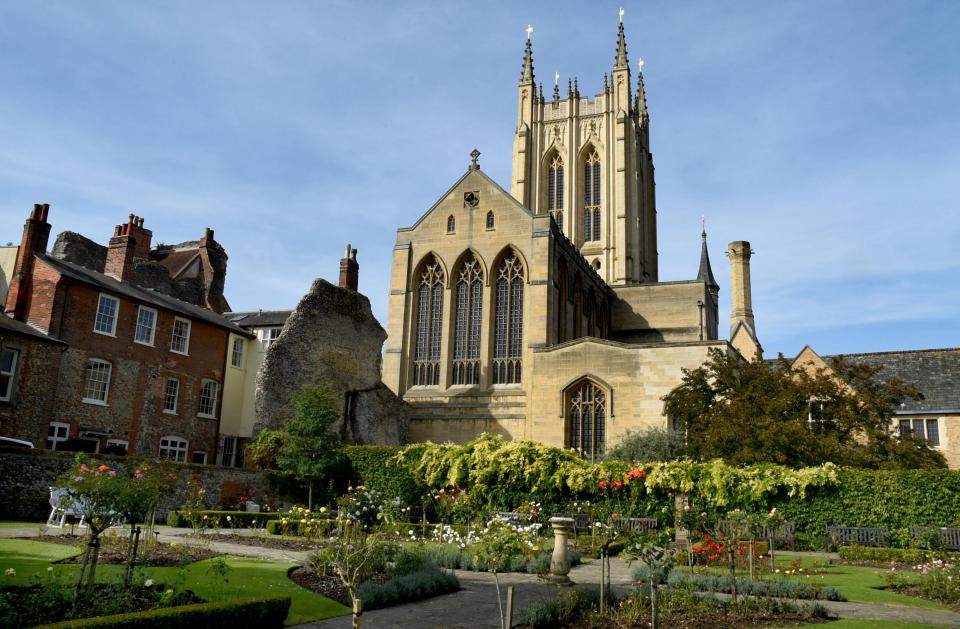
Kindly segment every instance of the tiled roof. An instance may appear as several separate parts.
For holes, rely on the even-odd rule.
[[[14,319],[4,314],[0,314],[0,330],[7,331],[32,337],[59,344],[65,344],[60,340],[48,335],[26,323]]]
[[[292,312],[291,310],[271,311],[261,311],[251,312],[232,312],[224,313],[224,316],[243,328],[250,328],[274,326],[283,326]]]
[[[65,276],[119,296],[138,302],[176,313],[189,318],[199,320],[249,338],[250,333],[238,326],[230,320],[214,312],[150,289],[142,288],[126,282],[122,282],[115,278],[45,254],[37,253],[36,257]]]
[[[169,275],[172,279],[176,279],[180,272],[194,259],[199,255],[198,248],[184,250],[155,250],[150,253],[150,259],[157,261],[166,268]]]
[[[841,355],[844,360],[851,363],[867,365],[880,368],[878,376],[885,379],[897,378],[917,386],[924,395],[924,400],[906,400],[900,410],[910,412],[960,410],[960,347],[939,349],[913,350]]]

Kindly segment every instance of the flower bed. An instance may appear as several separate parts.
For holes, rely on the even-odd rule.
[[[837,589],[829,586],[824,587],[804,581],[780,578],[773,580],[752,580],[745,578],[736,578],[736,590],[739,595],[762,596],[769,596],[794,599],[840,601],[846,600]],[[731,577],[714,575],[689,575],[675,572],[670,575],[669,584],[674,587],[688,586],[699,592],[710,592],[731,593],[733,589]]]
[[[925,563],[935,559],[948,559],[955,560],[960,559],[960,553],[944,551],[934,551],[919,549],[902,549],[851,545],[853,546],[842,546],[837,550],[841,560],[848,562],[862,562],[874,565],[884,565],[888,567],[891,563],[902,565],[913,565]]]

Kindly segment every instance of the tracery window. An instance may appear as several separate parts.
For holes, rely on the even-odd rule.
[[[568,445],[579,452],[585,457],[593,460],[602,456],[604,452],[605,434],[605,423],[607,411],[607,396],[604,390],[589,380],[584,380],[577,384],[568,392],[567,400],[567,412],[569,423],[569,438]]]
[[[444,273],[438,261],[431,257],[421,268],[418,280],[416,338],[413,372],[413,386],[435,386],[439,384],[441,335]]]
[[[592,150],[584,162],[584,207],[583,211],[584,241],[600,241],[600,200],[601,174],[600,159],[596,150]]]
[[[556,222],[561,232],[564,232],[563,214],[564,206],[564,169],[563,162],[559,155],[554,155],[548,167],[547,188],[547,209]]]
[[[510,254],[503,260],[498,270],[496,286],[493,384],[514,384],[522,382],[522,341],[524,274],[522,264],[516,255]]]
[[[475,385],[480,383],[480,338],[482,310],[483,271],[479,261],[470,253],[460,266],[456,288],[456,311],[454,345],[454,356],[452,384],[457,385]]]

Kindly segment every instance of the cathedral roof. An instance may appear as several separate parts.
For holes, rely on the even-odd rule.
[[[516,200],[510,193],[505,190],[494,180],[484,173],[475,162],[468,168],[467,172],[451,185],[449,189],[441,195],[437,201],[411,226],[406,228],[401,228],[397,231],[407,231],[412,230],[419,226],[424,220],[428,216],[449,197],[451,193],[455,190],[465,181],[472,176],[480,178],[499,192],[516,208],[522,211],[532,218],[534,213],[528,208]]]

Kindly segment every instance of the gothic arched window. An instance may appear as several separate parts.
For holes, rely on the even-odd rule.
[[[601,173],[600,158],[596,150],[592,150],[588,155],[584,163],[584,207],[583,211],[584,241],[600,241],[600,203]]]
[[[584,457],[594,460],[604,454],[605,432],[605,422],[607,414],[607,395],[605,390],[589,380],[582,380],[569,389],[565,396],[566,414],[568,421],[568,446],[580,452]]]
[[[422,264],[418,275],[416,337],[413,371],[413,386],[435,386],[439,384],[441,336],[442,322],[444,281],[444,272],[438,261],[432,256]]]
[[[564,201],[564,169],[563,162],[559,155],[554,155],[549,164],[547,182],[547,208],[562,233],[564,229],[563,219]]]
[[[455,233],[455,219],[453,215],[450,215],[447,220],[447,233],[450,234]]]
[[[483,272],[480,263],[472,254],[468,254],[460,265],[456,287],[456,303],[453,374],[452,381],[453,385],[474,385],[480,383],[480,339],[482,308]]]
[[[495,217],[493,211],[488,211],[486,218],[486,230],[493,230],[495,226]]]
[[[516,254],[510,253],[502,260],[497,273],[495,297],[493,384],[515,384],[521,382],[522,368],[523,306],[524,276],[523,266]]]

